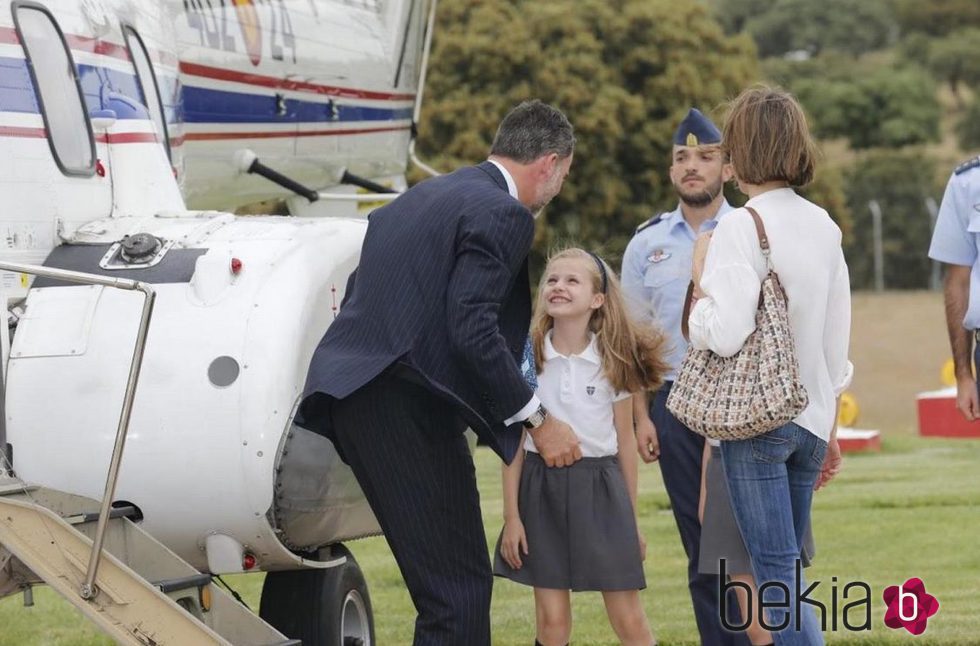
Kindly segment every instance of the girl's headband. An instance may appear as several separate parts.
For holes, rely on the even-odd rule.
[[[601,277],[601,293],[606,294],[607,290],[608,280],[604,262],[600,259],[598,255],[590,251],[589,254],[595,261],[599,269]]]

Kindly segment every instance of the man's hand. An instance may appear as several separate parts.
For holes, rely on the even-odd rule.
[[[637,447],[638,452],[642,460],[646,463],[651,463],[658,460],[660,455],[660,449],[656,427],[647,415],[643,414],[638,417],[635,421],[635,427]]]
[[[836,437],[832,437],[829,442],[821,471],[814,486],[814,490],[818,490],[824,486],[839,473],[842,463],[842,459],[839,444]]]
[[[713,231],[707,231],[699,234],[695,242],[693,253],[692,278],[694,285],[694,295],[699,298],[704,296],[700,288],[701,278]]]
[[[980,416],[980,401],[978,401],[977,383],[972,376],[957,377],[957,408],[964,416],[969,421],[976,421]]]
[[[529,433],[538,452],[548,467],[562,467],[569,466],[582,458],[580,443],[574,432],[568,424],[548,414],[542,425]]]
[[[516,570],[521,568],[523,564],[521,558],[521,554],[527,555],[529,553],[525,529],[523,524],[519,518],[506,521],[501,535],[500,546],[501,555],[505,562],[512,568]]]

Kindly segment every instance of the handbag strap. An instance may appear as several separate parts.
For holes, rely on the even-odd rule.
[[[745,208],[753,218],[761,250],[766,262],[768,271],[772,272],[772,265],[770,255],[770,247],[768,237],[762,219],[753,207],[746,206]],[[684,301],[681,322],[681,329],[683,337],[686,341],[689,341],[689,328],[688,321],[693,302],[694,281],[692,279],[689,283]],[[760,294],[760,305],[762,300],[761,292]]]
[[[754,222],[762,253],[766,262],[768,271],[772,272],[772,265],[770,255],[770,247],[768,237],[762,219],[753,207],[745,206],[746,209],[752,217]]]
[[[681,329],[684,340],[689,342],[689,328],[688,321],[691,309],[693,306],[693,300],[694,281],[690,280],[688,286],[684,302],[681,321]]]

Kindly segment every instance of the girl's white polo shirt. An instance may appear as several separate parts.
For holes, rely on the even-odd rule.
[[[544,340],[544,366],[538,377],[538,386],[536,393],[549,414],[569,424],[581,442],[580,447],[584,457],[600,457],[618,454],[618,445],[613,413],[613,402],[628,398],[630,393],[619,393],[615,391],[603,372],[595,334],[590,333],[590,343],[581,353],[566,356],[559,353],[553,348],[550,330]],[[525,442],[525,449],[536,452],[532,439],[528,436]]]

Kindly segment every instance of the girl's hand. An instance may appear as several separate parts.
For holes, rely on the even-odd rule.
[[[526,535],[523,523],[518,519],[505,522],[501,538],[501,555],[507,564],[515,570],[522,568],[521,552],[525,555],[529,554]]]
[[[646,557],[647,545],[645,538],[638,526],[637,531],[641,557],[641,560],[645,560]]]

